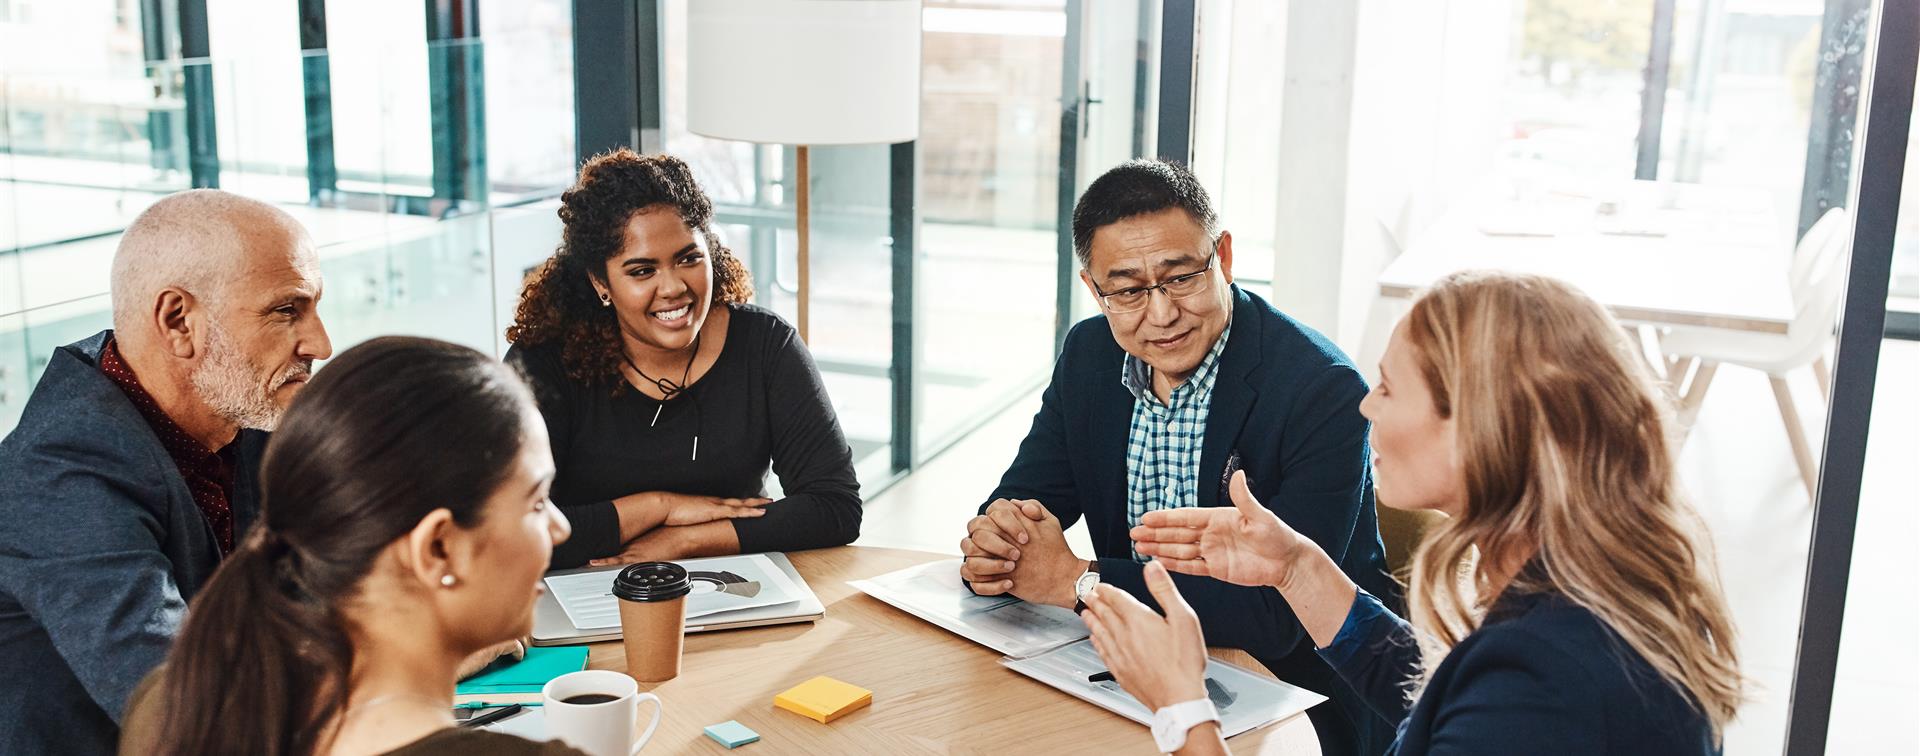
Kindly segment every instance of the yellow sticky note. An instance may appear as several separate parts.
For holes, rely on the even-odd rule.
[[[774,701],[775,706],[807,717],[824,724],[869,705],[872,699],[871,691],[821,675],[777,695]]]

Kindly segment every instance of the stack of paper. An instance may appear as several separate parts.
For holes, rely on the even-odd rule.
[[[489,704],[494,705],[517,703],[539,705],[541,691],[547,682],[560,675],[585,669],[589,649],[584,646],[569,647],[530,647],[524,659],[510,666],[479,675],[457,685],[454,703],[458,707],[472,707]]]

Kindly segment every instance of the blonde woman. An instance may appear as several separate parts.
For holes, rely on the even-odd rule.
[[[1416,552],[1408,596],[1411,624],[1353,585],[1326,554],[1253,500],[1242,477],[1232,480],[1233,507],[1152,511],[1131,534],[1141,553],[1157,558],[1146,579],[1166,618],[1122,592],[1101,586],[1086,601],[1093,640],[1118,682],[1150,708],[1175,714],[1205,707],[1203,636],[1166,570],[1277,588],[1299,617],[1324,659],[1384,717],[1400,726],[1393,753],[1711,754],[1741,700],[1742,688],[1729,619],[1696,518],[1679,493],[1671,460],[1663,401],[1610,315],[1576,289],[1550,278],[1467,272],[1445,279],[1418,301],[1394,333],[1381,364],[1381,380],[1359,407],[1371,423],[1379,502],[1396,508],[1437,510],[1450,516]],[[1181,753],[1224,753],[1217,729],[1202,712],[1177,749]]]

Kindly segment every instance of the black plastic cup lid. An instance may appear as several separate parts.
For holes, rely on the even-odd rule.
[[[692,588],[687,571],[677,563],[656,561],[633,564],[622,570],[614,581],[612,591],[615,597],[624,600],[644,602],[658,602],[671,600],[689,594]]]

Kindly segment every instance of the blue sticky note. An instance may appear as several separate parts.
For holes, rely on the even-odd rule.
[[[736,721],[730,721],[705,727],[704,732],[710,738],[730,749],[756,742],[760,739],[759,734]]]

